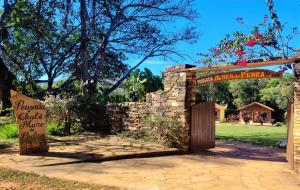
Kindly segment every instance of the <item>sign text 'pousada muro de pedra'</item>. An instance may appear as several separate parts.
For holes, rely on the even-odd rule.
[[[224,73],[220,73],[202,77],[196,79],[198,85],[205,85],[209,83],[219,82],[224,81],[230,80],[247,79],[269,78],[279,78],[282,76],[281,73],[272,71],[270,70],[257,69],[253,70],[243,70],[230,72]]]

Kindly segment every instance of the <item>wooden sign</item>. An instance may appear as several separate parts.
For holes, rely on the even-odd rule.
[[[48,146],[46,134],[46,109],[44,105],[40,101],[33,99],[15,91],[11,90],[11,99],[12,105],[18,126],[19,126],[19,136],[20,154],[22,155],[26,154],[37,153],[48,152]]]
[[[218,82],[230,80],[247,79],[269,78],[279,78],[283,75],[279,72],[275,72],[270,70],[256,69],[254,70],[243,70],[230,72],[226,73],[222,73],[206,76],[196,79],[198,85],[205,85],[205,84]]]

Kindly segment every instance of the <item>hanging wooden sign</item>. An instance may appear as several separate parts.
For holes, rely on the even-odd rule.
[[[271,71],[271,70],[256,69],[254,70],[244,70],[236,71],[225,73],[220,73],[212,75],[201,77],[196,79],[198,85],[205,85],[209,83],[213,83],[218,82],[230,80],[247,79],[269,78],[280,78],[282,75],[282,73],[278,72]]]
[[[33,99],[15,91],[11,90],[11,99],[12,105],[18,126],[19,126],[19,138],[20,154],[22,155],[34,153],[48,152],[48,146],[46,134],[46,109],[44,105],[40,101]]]

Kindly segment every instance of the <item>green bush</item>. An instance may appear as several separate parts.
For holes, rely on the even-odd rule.
[[[9,139],[18,138],[19,134],[17,125],[15,124],[8,124],[0,126],[0,137],[4,138],[5,139]]]
[[[44,102],[47,108],[47,119],[51,125],[50,129],[49,133],[53,133],[53,135],[70,135],[71,133],[72,128],[78,128],[79,122],[77,119],[77,115],[74,110],[73,105],[75,100],[70,98],[68,99],[63,98],[59,96],[47,96]],[[55,126],[57,127],[53,126],[52,125],[57,125]]]
[[[59,125],[56,123],[52,121],[53,122],[49,122],[47,125],[47,133],[48,135],[57,136],[63,136],[64,134],[64,126],[60,125]]]

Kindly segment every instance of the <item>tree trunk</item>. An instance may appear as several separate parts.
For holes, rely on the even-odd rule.
[[[80,10],[81,30],[81,34],[80,41],[81,45],[80,45],[81,65],[81,72],[80,70],[81,78],[81,84],[83,89],[83,93],[84,95],[88,95],[88,81],[89,77],[88,68],[88,62],[89,58],[88,53],[88,44],[87,25],[87,16],[88,18],[87,11],[87,4],[86,0],[80,0]]]
[[[49,77],[48,78],[47,86],[47,90],[51,95],[53,90],[53,85],[54,81],[53,78]]]
[[[0,58],[0,104],[2,104],[1,108],[0,106],[0,111],[1,109],[3,110],[7,108],[10,108],[11,104],[10,99],[10,89],[12,88],[12,84],[14,77],[9,71],[3,61],[1,57]]]

